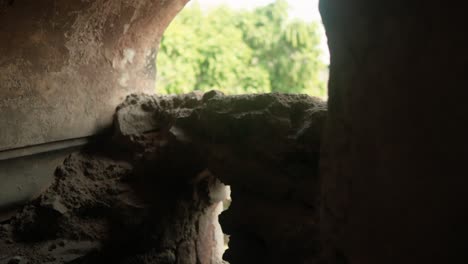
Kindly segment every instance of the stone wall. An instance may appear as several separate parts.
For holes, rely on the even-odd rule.
[[[116,137],[129,144],[146,137],[145,132],[171,135],[177,144],[194,146],[191,151],[183,151],[186,164],[197,164],[199,171],[206,171],[231,188],[232,202],[228,210],[221,214],[220,221],[224,232],[230,236],[229,247],[224,259],[232,264],[239,263],[315,263],[319,260],[318,199],[318,164],[322,129],[326,116],[326,102],[305,95],[283,94],[272,94],[225,96],[218,92],[212,91],[204,94],[196,93],[180,96],[129,96],[119,108],[116,117]],[[171,148],[170,139],[166,147]],[[201,180],[204,174],[196,180]]]
[[[215,90],[204,94],[196,93],[178,96],[130,95],[118,108],[115,118],[115,134],[95,146],[71,155],[56,170],[53,184],[36,199],[22,208],[15,216],[0,225],[0,263],[18,257],[35,264],[65,258],[74,263],[119,263],[222,264],[225,242],[230,246],[223,258],[231,263],[317,263],[320,256],[318,220],[318,168],[321,136],[327,108],[322,100],[304,95],[273,94],[225,96]],[[217,216],[227,208],[220,216],[221,227]],[[225,238],[223,232],[229,235],[229,239]],[[231,191],[224,185],[230,185]]]
[[[145,0],[87,1],[75,0],[65,1],[43,0],[0,0],[0,13],[0,150],[92,135],[111,125],[114,109],[129,93],[138,91],[153,92],[155,85],[155,61],[158,45],[163,32],[172,19],[188,0]]]
[[[466,177],[467,138],[466,77],[466,42],[463,35],[465,23],[458,4],[451,5],[435,1],[369,1],[321,0],[320,6],[329,42],[331,57],[329,92],[329,113],[322,155],[322,228],[329,244],[329,253],[339,263],[359,264],[454,263],[467,260],[466,234],[466,188],[468,181]]]

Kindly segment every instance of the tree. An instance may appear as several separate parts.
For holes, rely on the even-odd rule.
[[[229,94],[271,92],[269,91],[301,93],[323,96],[325,92],[325,82],[320,78],[326,70],[326,65],[321,62],[319,58],[321,51],[318,47],[320,41],[317,24],[300,21],[288,21],[287,2],[279,0],[271,4],[251,11],[237,11],[225,6],[221,6],[205,12],[196,4],[182,11],[165,33],[161,43],[158,58],[158,75],[157,84],[159,93],[183,93],[195,90],[206,90],[217,89]]]

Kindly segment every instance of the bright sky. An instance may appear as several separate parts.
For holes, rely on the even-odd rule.
[[[318,9],[318,0],[289,0],[287,1],[290,6],[290,15],[294,18],[300,18],[307,21],[321,21],[320,15]],[[216,6],[222,4],[226,4],[232,7],[242,9],[251,9],[259,6],[263,6],[268,4],[274,2],[274,0],[197,0],[201,6],[205,7]],[[195,2],[195,0],[191,0],[191,2]]]
[[[298,18],[307,21],[316,21],[321,23],[321,17],[318,8],[318,0],[287,0],[290,7],[289,14],[291,18]],[[202,7],[211,7],[216,6],[221,4],[225,4],[230,6],[234,8],[243,9],[251,9],[259,6],[263,6],[268,4],[274,2],[274,0],[192,0],[188,3],[197,1]],[[328,49],[326,36],[323,28],[321,28],[322,40],[321,47],[323,51],[324,55],[322,59],[327,63],[329,63],[329,53]]]

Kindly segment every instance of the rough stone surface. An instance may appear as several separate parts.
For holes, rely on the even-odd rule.
[[[0,262],[18,255],[34,263],[121,263],[218,264],[225,263],[221,258],[224,248],[224,236],[218,222],[218,214],[226,207],[230,208],[220,216],[222,228],[229,236],[229,249],[223,258],[232,263],[316,263],[319,255],[317,216],[318,157],[322,127],[326,116],[325,102],[305,95],[266,94],[260,95],[226,96],[216,92],[204,94],[195,93],[179,96],[131,95],[119,107],[115,117],[115,132],[112,141],[80,153],[72,154],[56,171],[54,184],[35,201],[27,205],[12,219],[0,224]],[[229,192],[221,182],[231,186],[233,201],[229,203]]]
[[[172,19],[188,0],[118,0],[110,1],[102,0],[92,1],[72,0],[66,1],[44,0],[1,0],[0,5],[0,78],[0,150],[7,149],[53,141],[92,135],[111,125],[114,110],[127,94],[138,91],[150,92],[154,90],[155,71],[155,60],[160,39],[164,30]]]
[[[322,0],[320,6],[328,38],[331,55],[329,90],[329,112],[323,147],[321,172],[323,203],[321,225],[335,263],[364,264],[457,263],[467,261],[468,246],[464,240],[468,235],[466,226],[468,201],[466,192],[467,124],[468,123],[466,101],[468,94],[466,78],[467,44],[462,32],[466,23],[460,3],[445,4],[440,1],[410,1]]]
[[[206,230],[197,228],[199,220],[212,205],[209,195],[210,178],[194,183],[179,180],[186,177],[186,164],[183,158],[179,163],[175,154],[184,155],[180,153],[170,153],[158,148],[153,148],[165,154],[157,158],[151,150],[145,148],[145,153],[132,152],[140,158],[128,157],[115,157],[116,149],[99,154],[94,151],[71,154],[56,171],[54,184],[36,200],[22,209],[14,218],[0,225],[0,263],[12,256],[20,256],[29,260],[31,264],[48,263],[145,263],[196,264],[198,257],[196,244],[198,233]],[[166,164],[167,159],[171,160],[172,164]]]
[[[191,154],[199,160],[194,160],[224,183],[232,187],[232,206],[220,216],[223,229],[230,237],[229,249],[224,258],[231,263],[313,263],[318,260],[319,242],[317,225],[318,191],[318,164],[322,129],[326,114],[326,105],[321,100],[304,95],[268,94],[232,96],[225,96],[218,92],[213,91],[205,94],[194,93],[182,96],[164,96],[130,95],[119,108],[116,115],[116,138],[127,138],[129,142],[134,141],[146,133],[171,134],[176,141],[195,145],[196,152]]]

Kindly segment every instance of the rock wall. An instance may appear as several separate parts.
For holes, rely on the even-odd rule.
[[[465,75],[467,52],[463,35],[464,21],[458,4],[447,5],[437,1],[369,1],[321,0],[320,7],[328,37],[331,56],[329,91],[329,117],[326,128],[322,157],[322,188],[323,202],[321,225],[335,263],[357,264],[453,263],[468,259],[466,243],[462,241],[467,235],[466,223],[467,183],[465,168],[467,153],[467,112],[466,103],[467,93]]]
[[[54,184],[37,199],[27,205],[11,219],[0,224],[0,264],[18,258],[34,263],[115,263],[222,264],[225,242],[229,240],[229,249],[223,258],[231,263],[316,263],[319,257],[318,202],[318,169],[321,134],[326,115],[326,105],[321,100],[304,95],[267,94],[259,95],[225,96],[218,92],[213,91],[204,94],[196,93],[178,96],[130,95],[119,107],[115,116],[115,132],[113,137],[100,145],[72,155],[56,170]],[[225,207],[229,209],[220,215],[221,228],[217,217]],[[223,232],[229,234],[229,239],[224,238]],[[224,184],[231,186],[231,192]]]
[[[273,94],[225,96],[218,92],[212,91],[204,94],[195,93],[182,96],[129,96],[119,108],[116,117],[117,138],[129,138],[136,141],[145,132],[156,131],[173,135],[176,141],[193,144],[195,148],[191,160],[200,166],[199,169],[208,171],[223,183],[231,186],[232,205],[219,217],[224,232],[230,235],[229,248],[225,255],[225,260],[233,264],[238,263],[313,263],[319,259],[318,204],[318,164],[322,129],[326,116],[326,105],[322,100],[304,95],[282,94]]]
[[[115,108],[129,93],[139,91],[151,92],[154,88],[155,72],[155,61],[158,45],[163,32],[172,19],[188,0],[124,0],[108,1],[104,0],[90,1],[74,0],[66,1],[44,0],[0,0],[0,7],[0,99],[0,150],[92,135],[111,125]]]

